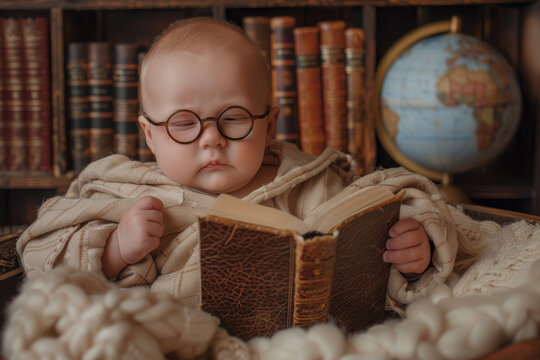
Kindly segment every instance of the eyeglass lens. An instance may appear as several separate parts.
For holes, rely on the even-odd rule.
[[[223,112],[218,119],[218,128],[225,137],[232,139],[239,139],[245,136],[250,131],[252,124],[251,116],[247,111],[241,108],[230,108]],[[168,124],[168,129],[171,136],[176,140],[182,142],[189,142],[195,140],[199,134],[202,125],[197,116],[193,113],[189,111],[179,111],[170,118]]]

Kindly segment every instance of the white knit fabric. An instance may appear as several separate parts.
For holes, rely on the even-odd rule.
[[[3,349],[8,359],[163,359],[169,352],[183,360],[211,354],[217,360],[239,359],[272,360],[449,359],[470,359],[490,353],[506,344],[540,336],[540,225],[520,222],[501,227],[493,222],[472,222],[456,209],[451,208],[461,241],[461,269],[447,285],[439,285],[423,298],[416,300],[408,306],[405,318],[374,326],[362,333],[346,335],[333,324],[318,324],[307,330],[295,328],[280,331],[271,337],[254,339],[247,343],[230,336],[217,326],[216,319],[202,312],[184,308],[167,295],[151,293],[144,289],[120,290],[96,274],[71,271],[65,268],[57,268],[27,283],[9,309],[8,325],[3,335]]]

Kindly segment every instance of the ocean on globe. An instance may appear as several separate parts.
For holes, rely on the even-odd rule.
[[[380,94],[380,115],[384,132],[400,153],[416,164],[433,171],[444,173],[463,172],[484,164],[502,152],[511,140],[518,126],[521,112],[521,93],[513,70],[506,60],[490,46],[473,37],[463,34],[452,34],[448,33],[425,38],[415,43],[396,58],[389,68],[382,82]]]

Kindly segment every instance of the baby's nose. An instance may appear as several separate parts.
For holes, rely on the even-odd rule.
[[[218,127],[218,123],[216,118],[206,118],[203,123],[203,129],[199,143],[200,143],[201,147],[216,146],[222,146],[226,144],[226,140],[220,132]]]

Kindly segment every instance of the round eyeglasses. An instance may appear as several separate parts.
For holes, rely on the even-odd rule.
[[[254,120],[264,118],[269,114],[271,108],[270,105],[262,115],[252,115],[250,111],[240,106],[231,106],[222,110],[217,117],[209,117],[202,119],[194,111],[183,109],[179,110],[170,115],[166,122],[159,123],[154,121],[144,112],[142,114],[153,126],[165,126],[168,134],[175,142],[182,144],[188,144],[193,142],[198,139],[202,132],[204,127],[204,122],[209,120],[216,121],[218,131],[225,138],[231,140],[240,140],[248,136],[253,128]]]

